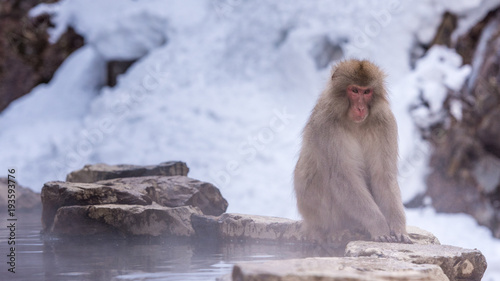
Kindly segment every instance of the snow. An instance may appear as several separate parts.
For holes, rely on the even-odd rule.
[[[85,46],[75,52],[63,63],[55,74],[50,84],[42,84],[33,89],[31,93],[13,102],[0,116],[0,127],[2,131],[0,142],[3,148],[0,158],[1,167],[14,167],[21,177],[20,182],[39,192],[43,183],[52,179],[65,179],[47,164],[60,154],[63,148],[73,141],[73,135],[81,127],[83,119],[88,113],[91,103],[104,83],[105,71],[105,65],[101,56],[91,47]]]
[[[409,75],[407,83],[411,83],[414,89],[418,89],[418,95],[428,104],[428,108],[420,110],[413,115],[414,119],[423,126],[427,127],[429,126],[421,123],[425,122],[432,122],[432,115],[436,115],[441,109],[449,90],[459,91],[462,86],[471,73],[471,67],[468,65],[462,65],[462,59],[455,51],[442,46],[433,46],[422,59],[417,62],[415,71]],[[415,102],[417,93],[413,92],[412,98]]]
[[[208,0],[204,1],[156,0],[147,1],[117,0],[88,1],[82,0],[67,0],[52,4],[40,4],[31,11],[32,16],[46,12],[50,13],[55,24],[50,34],[53,42],[70,26],[85,37],[86,46],[72,54],[59,69],[49,84],[38,86],[28,95],[16,101],[0,114],[0,148],[0,168],[16,167],[22,184],[38,192],[46,181],[64,179],[67,173],[89,163],[106,163],[155,164],[170,160],[183,160],[190,166],[190,176],[216,184],[230,204],[227,211],[298,218],[292,187],[292,174],[300,144],[300,134],[311,110],[329,75],[329,68],[317,69],[311,54],[323,37],[340,44],[346,58],[369,58],[387,72],[392,107],[398,121],[400,152],[400,183],[404,200],[410,199],[424,188],[429,146],[418,138],[413,118],[429,123],[432,114],[439,111],[447,89],[458,89],[471,71],[470,66],[462,66],[458,55],[446,48],[435,47],[411,69],[410,54],[415,42],[428,43],[433,37],[442,12],[450,10],[460,15],[459,24],[462,28],[474,24],[495,1],[398,1],[268,1]],[[445,243],[479,249],[487,256],[489,266],[485,280],[500,279],[498,241],[466,215],[442,215],[427,209],[422,211],[408,210],[408,223],[433,231]],[[139,59],[127,72],[119,77],[117,86],[111,88],[102,86],[106,61]],[[421,95],[429,101],[430,110],[410,114],[409,109]],[[454,114],[462,113],[455,107]]]
[[[400,95],[392,94],[392,103],[402,106],[392,107],[397,118],[399,131],[399,149],[400,153],[399,172],[399,180],[404,201],[410,200],[416,195],[425,191],[425,177],[427,170],[429,144],[419,139],[419,134],[415,129],[413,122],[422,127],[427,127],[438,118],[443,103],[449,89],[458,90],[470,73],[470,65],[461,66],[462,62],[460,56],[448,48],[440,46],[433,46],[424,57],[417,62],[416,68],[401,79],[393,84],[392,93],[405,93]],[[425,100],[430,107],[420,107],[409,114],[409,107],[418,104],[421,99]],[[461,114],[455,106],[453,109],[455,114]]]

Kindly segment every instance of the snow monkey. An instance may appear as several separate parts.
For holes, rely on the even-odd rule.
[[[366,60],[349,60],[338,63],[334,68],[326,88],[320,96],[303,131],[303,140],[299,158],[294,173],[294,186],[297,199],[298,209],[303,218],[305,230],[311,238],[324,242],[346,230],[370,234],[373,241],[411,243],[406,230],[406,220],[399,187],[397,180],[398,138],[397,125],[389,104],[384,82],[385,74],[374,64]]]

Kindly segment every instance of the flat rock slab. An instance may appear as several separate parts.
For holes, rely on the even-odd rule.
[[[60,208],[65,206],[82,205],[124,204],[135,205],[150,205],[154,201],[147,195],[147,191],[144,192],[139,189],[132,189],[127,186],[116,186],[100,184],[86,183],[79,183],[57,182],[58,181],[45,183],[41,193],[41,198],[43,207],[42,214],[42,226],[44,231],[49,230],[52,226],[56,212]]]
[[[140,205],[129,205],[108,204],[104,205],[80,206],[69,206],[58,208],[51,231],[52,234],[64,236],[79,236],[109,234],[119,234],[127,236],[134,235],[163,236],[188,237],[193,236],[195,232],[191,225],[190,218],[192,214],[202,214],[199,210],[191,206],[187,206],[172,208],[160,206],[156,204],[146,206]]]
[[[210,237],[225,240],[266,240],[278,242],[292,243],[299,242],[308,242],[304,234],[301,230],[302,225],[302,221],[298,221],[289,219],[276,217],[240,214],[225,213],[217,217],[202,215],[193,215],[192,220],[193,226],[197,233],[197,236],[206,238]],[[439,244],[439,240],[431,233],[414,226],[408,226],[407,230],[412,241],[417,244]]]
[[[346,257],[370,257],[387,258],[419,264],[434,264],[440,266],[450,280],[481,280],[487,266],[486,260],[480,251],[445,245],[429,245],[407,244],[379,243],[362,241],[355,241],[348,244],[346,248]]]
[[[151,176],[145,177],[115,179],[91,183],[53,182],[46,183],[42,189],[41,197],[43,206],[42,217],[42,226],[44,231],[50,231],[56,213],[59,208],[67,206],[99,205],[110,204],[133,205],[150,205],[154,202],[162,206],[169,207],[192,206],[199,208],[203,214],[212,215],[220,215],[227,209],[228,204],[216,187],[209,183],[199,181],[183,176]]]
[[[93,183],[98,181],[119,178],[150,176],[187,176],[189,169],[186,164],[186,163],[178,161],[172,161],[168,162],[165,162],[158,165],[143,166],[133,165],[111,165],[103,164],[85,165],[81,170],[74,171],[67,175],[66,181],[71,182]]]
[[[278,242],[297,242],[302,240],[302,235],[300,230],[301,222],[284,218],[264,216],[226,213],[216,217],[212,216],[194,215],[192,219],[193,225],[199,237],[214,237],[218,239],[229,240],[244,240],[249,239],[266,240],[270,240]]]
[[[441,244],[437,237],[435,235],[430,232],[414,226],[407,225],[407,227],[406,228],[411,241],[415,244],[428,245],[439,245]]]
[[[407,262],[383,258],[307,258],[301,259],[271,261],[263,263],[248,263],[236,264],[233,268],[231,277],[233,281],[318,281],[362,280],[364,281],[395,280],[449,280],[440,267],[436,265],[428,264],[419,265]]]
[[[217,221],[221,237],[228,239],[235,238],[243,238],[258,239],[293,242],[300,241],[302,238],[300,232],[301,223],[300,222],[284,218],[264,216],[237,214],[230,214],[226,213],[218,217]]]

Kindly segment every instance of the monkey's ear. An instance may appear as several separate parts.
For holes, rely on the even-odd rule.
[[[337,71],[339,64],[337,64],[333,66],[331,72],[331,80],[332,80],[338,75]]]
[[[345,67],[340,67],[347,64],[348,64],[349,61],[347,60],[340,60],[332,66],[331,73],[331,78],[332,80],[342,74],[343,71],[340,70],[340,68],[345,69]]]

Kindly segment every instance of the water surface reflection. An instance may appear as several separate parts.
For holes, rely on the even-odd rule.
[[[5,227],[1,228],[0,235],[1,272],[2,280],[212,280],[230,272],[234,263],[241,261],[255,261],[290,258],[299,258],[309,256],[300,245],[275,245],[264,243],[217,243],[213,241],[198,241],[155,239],[141,239],[127,240],[119,238],[73,239],[44,239],[40,233],[41,226],[39,213],[34,214],[19,214],[16,224],[16,274],[8,273],[7,256],[9,249],[8,240],[9,230]],[[6,216],[0,216],[0,220],[4,225],[8,225]]]

